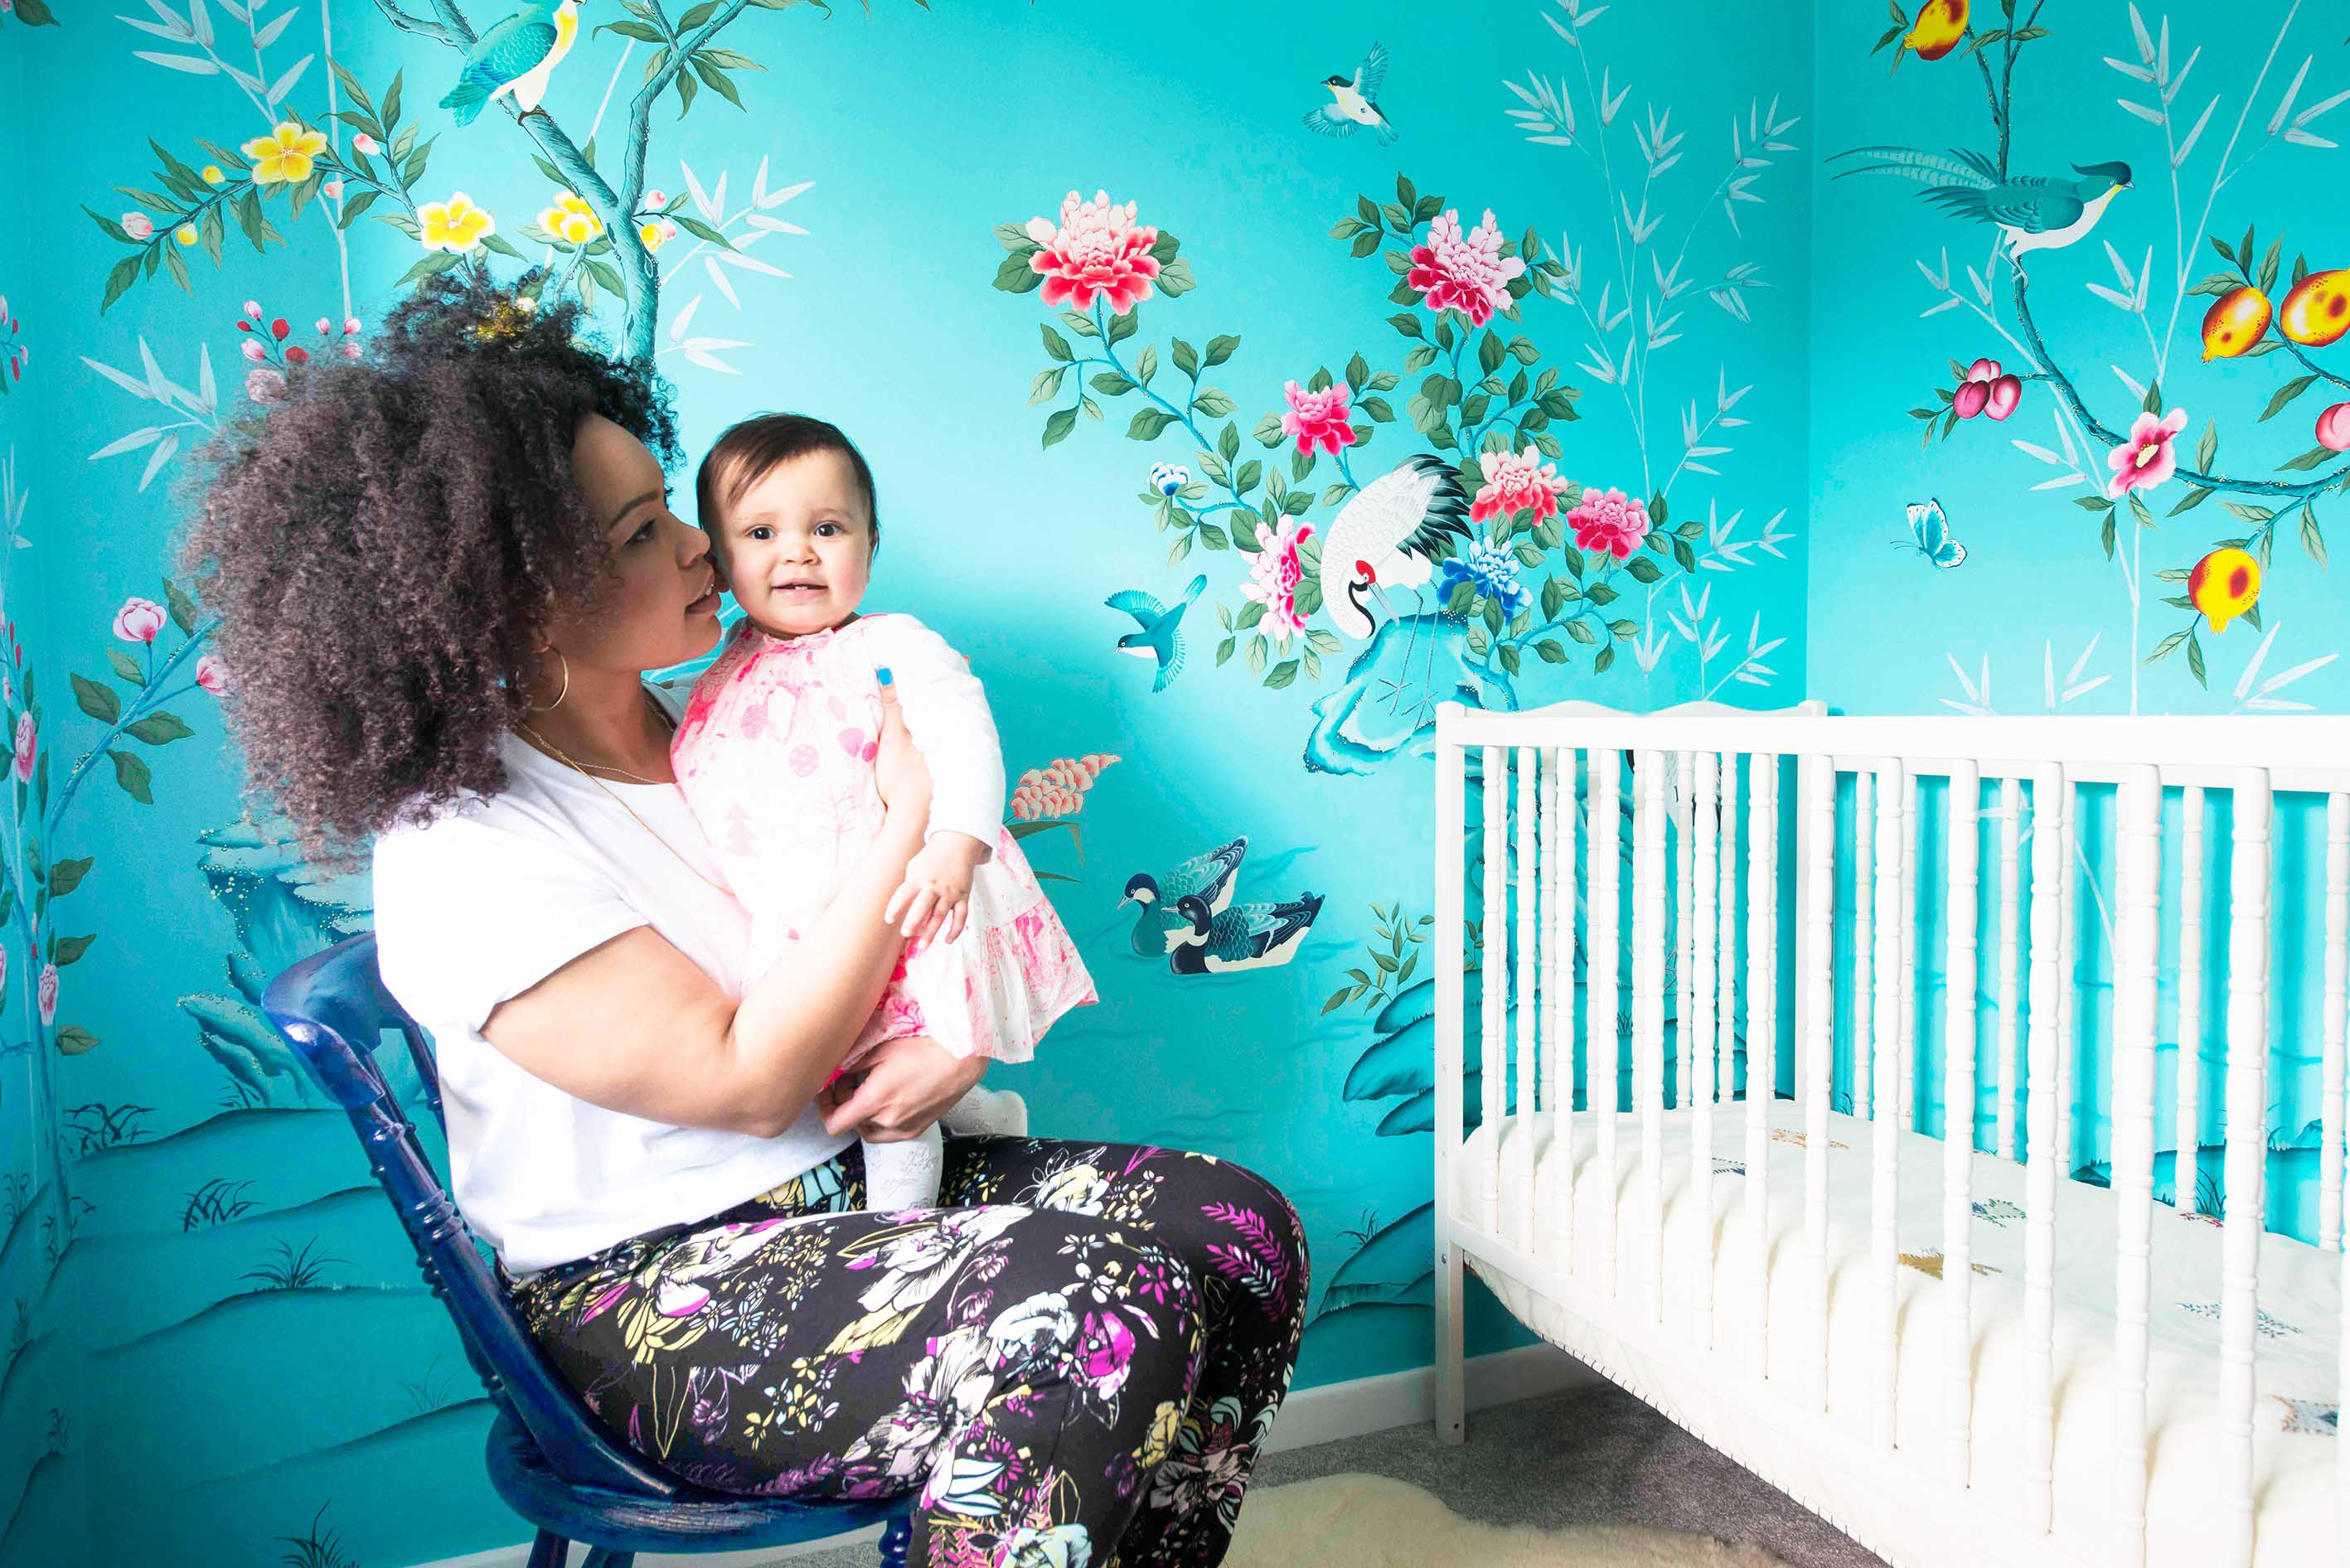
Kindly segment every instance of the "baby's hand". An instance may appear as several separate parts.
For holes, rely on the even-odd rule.
[[[908,865],[904,880],[885,907],[884,920],[899,922],[910,948],[918,948],[937,934],[951,943],[964,929],[970,888],[974,870],[986,856],[987,847],[969,835],[950,831],[934,834]]]

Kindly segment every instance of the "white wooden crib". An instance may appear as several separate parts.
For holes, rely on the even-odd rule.
[[[2343,1243],[2345,980],[2350,979],[2350,722],[2314,719],[1862,718],[1678,711],[1641,717],[1575,704],[1512,715],[1443,707],[1437,725],[1435,1160],[1438,1428],[1463,1436],[1462,1276],[1472,1268],[1516,1317],[1905,1568],[2271,1568],[2350,1559],[2350,1449],[2332,1435],[2350,1347]],[[2303,972],[2322,986],[2322,1181],[2315,1246],[2265,1231],[2272,984],[2279,931],[2307,931]],[[2189,1051],[2158,1111],[2157,1039],[2202,1041],[2224,1020],[2225,1072]],[[2073,1126],[2075,1073],[2110,1074],[2110,1127]],[[2273,863],[2271,831],[2281,812],[2316,824],[2304,841],[2323,867]],[[2076,935],[2110,930],[2110,977],[2077,978]],[[1929,1137],[1928,1103],[1980,1109],[1973,1137]],[[2158,1131],[2172,1139],[2175,1206],[2156,1201]],[[2225,1159],[2211,1170],[2196,1135],[2225,1111]],[[1921,1026],[1950,1044],[1921,1085]],[[2110,1187],[2072,1178],[2081,1156],[2109,1160]],[[2224,1179],[2224,1219],[2197,1212],[2196,1193]],[[2293,920],[2272,914],[2281,870]],[[1788,1080],[1793,1099],[1747,1090]]]

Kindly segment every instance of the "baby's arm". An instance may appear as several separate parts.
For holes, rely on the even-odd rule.
[[[942,638],[909,616],[892,615],[876,620],[873,652],[898,692],[901,712],[933,778],[933,799],[924,848],[909,867],[905,888],[905,930],[919,942],[937,933],[952,941],[962,930],[972,876],[992,856],[1003,809],[1005,779],[1001,746],[983,688],[961,656]]]

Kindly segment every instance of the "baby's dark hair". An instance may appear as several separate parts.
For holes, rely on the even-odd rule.
[[[878,551],[881,531],[874,479],[868,462],[853,442],[835,425],[805,414],[762,414],[737,422],[723,432],[700,464],[696,483],[698,517],[716,547],[723,546],[723,530],[717,525],[725,509],[737,503],[747,490],[785,463],[820,452],[835,452],[848,461],[866,501],[870,529],[869,550]]]

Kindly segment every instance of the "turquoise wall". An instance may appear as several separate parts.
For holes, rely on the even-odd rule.
[[[1494,707],[1581,696],[1638,708],[1703,694],[1774,706],[1805,692],[1806,349],[1814,176],[1809,31],[1755,17],[1727,47],[1687,49],[1712,6],[1531,8],[1450,28],[1399,5],[1196,6],[1145,36],[1078,11],[885,1],[873,11],[751,8],[728,26],[689,106],[671,90],[650,117],[649,182],[671,197],[650,341],[696,448],[754,409],[806,408],[845,425],[872,458],[891,522],[872,603],[920,613],[968,651],[992,690],[1013,774],[1078,758],[1099,774],[1079,801],[1044,801],[1031,844],[1105,997],[1006,1079],[1045,1130],[1208,1147],[1266,1169],[1305,1210],[1322,1287],[1300,1376],[1307,1385],[1421,1365],[1428,1357],[1428,705],[1454,692]],[[48,856],[92,861],[59,919],[62,1002],[52,1024],[26,1011],[26,937],[13,939],[6,1037],[31,1041],[0,1073],[10,1179],[44,1180],[47,1127],[63,1127],[76,1214],[63,1292],[11,1253],[0,1288],[82,1335],[12,1362],[0,1507],[32,1478],[0,1559],[415,1563],[507,1543],[517,1532],[480,1480],[483,1405],[337,1115],[309,1091],[251,1008],[265,975],[368,919],[364,884],[317,880],[242,800],[213,697],[192,683],[207,628],[162,580],[189,449],[249,404],[285,353],[359,344],[429,253],[396,219],[461,191],[495,217],[494,272],[553,258],[620,331],[623,257],[536,227],[558,190],[502,109],[461,130],[436,105],[459,57],[358,0],[163,0],[132,21],[80,10],[37,28],[21,0],[0,26],[0,116],[74,131],[71,154],[17,161],[18,244],[0,275],[36,349],[26,393],[0,404],[0,437],[20,452],[45,585],[39,688],[60,754]],[[1529,512],[1485,523],[1530,602],[1465,588],[1454,616],[1375,606],[1376,635],[1357,643],[1307,595],[1303,639],[1259,651],[1232,487],[1327,536],[1352,492],[1418,453],[1456,462],[1489,431],[1581,485],[1648,501],[1652,546],[1615,566]],[[1310,939],[1288,963],[1192,981],[1131,951],[1124,883],[1245,834],[1244,899],[1323,898]],[[1164,271],[1106,344],[1019,287],[1026,225],[1101,189],[1157,230]],[[1473,230],[1486,211],[1543,286],[1472,335],[1389,270],[1449,211]],[[588,29],[552,78],[548,116],[615,178],[652,42]],[[1164,688],[1115,644],[1135,624],[1104,601],[1131,589],[1173,604],[1199,573],[1181,670]],[[1400,137],[1321,137],[1301,120],[1378,41],[1394,57],[1380,99]],[[1347,385],[1357,444],[1305,472],[1277,428],[1287,383]],[[255,184],[243,144],[289,120],[331,136],[308,181]],[[354,147],[398,79],[406,183]],[[664,13],[596,5],[585,21],[659,33]],[[117,634],[132,597],[162,607],[151,644]],[[1148,475],[1180,463],[1194,483],[1163,515]],[[67,1460],[42,1466],[37,1434],[64,1411]],[[1503,1343],[1500,1315],[1481,1305],[1476,1345]],[[87,1502],[62,1478],[86,1455]]]

